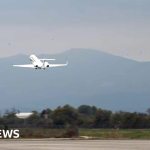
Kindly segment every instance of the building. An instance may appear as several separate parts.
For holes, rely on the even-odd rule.
[[[29,117],[35,113],[31,112],[29,113],[17,113],[16,116],[17,117],[21,119],[25,119]]]

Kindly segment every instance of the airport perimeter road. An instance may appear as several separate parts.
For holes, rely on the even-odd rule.
[[[138,140],[79,140],[38,140],[0,140],[0,150],[150,150],[150,141]]]

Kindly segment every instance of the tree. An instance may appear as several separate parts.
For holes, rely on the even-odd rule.
[[[56,125],[60,125],[71,124],[76,124],[78,117],[78,113],[76,109],[68,105],[65,105],[65,106],[61,108],[61,107],[58,108],[53,111],[51,115],[52,119],[53,119],[53,123]]]
[[[32,110],[34,111],[30,111],[36,115],[39,113],[35,110]]]
[[[41,113],[41,116],[43,119],[46,112],[45,108]]]
[[[38,123],[41,119],[40,116],[39,116],[35,114],[31,115],[28,119],[27,117],[26,122],[28,124],[34,124],[34,125]],[[44,120],[44,119],[43,118],[43,120]]]
[[[122,128],[132,128],[136,127],[135,121],[136,123],[135,119],[135,115],[136,117],[137,113],[134,113],[126,112],[122,114],[121,125]]]
[[[14,113],[10,113],[5,117],[8,118],[17,118]]]
[[[145,128],[150,128],[150,115],[146,117],[145,118]]]
[[[50,119],[50,116],[52,112],[53,111],[49,108],[47,108],[48,119],[49,117]]]
[[[78,119],[77,124],[79,127],[84,127],[82,128],[86,127],[89,127],[90,128],[94,127],[93,117],[88,116],[84,114],[79,114],[79,115]]]
[[[95,115],[97,111],[97,107],[93,106],[91,107],[92,111],[92,115]]]
[[[102,127],[106,128],[109,127],[110,123],[110,118],[112,114],[112,112],[107,110],[98,109],[94,117],[94,122],[96,127]]]
[[[78,107],[78,112],[84,114],[88,116],[91,116],[93,114],[91,106],[87,105],[82,105]]]
[[[121,120],[121,114],[117,112],[115,113],[111,116],[110,122],[111,126],[119,128],[118,127],[120,126]]]

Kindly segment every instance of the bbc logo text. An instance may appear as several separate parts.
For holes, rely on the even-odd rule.
[[[19,138],[19,130],[15,129],[17,130],[0,130],[0,138],[15,138],[15,139]]]

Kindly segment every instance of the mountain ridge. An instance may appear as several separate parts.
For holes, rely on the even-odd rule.
[[[150,73],[149,69],[148,69],[150,62],[139,62],[134,60],[128,59],[118,56],[116,56],[95,50],[79,49],[74,49],[58,54],[48,55],[44,54],[42,55],[38,55],[39,58],[56,58],[56,61],[51,61],[51,63],[65,63],[67,58],[69,62],[68,66],[64,67],[54,68],[48,68],[44,71],[27,68],[14,68],[11,64],[30,64],[29,57],[26,55],[15,55],[15,57],[4,58],[0,58],[0,63],[4,64],[6,65],[0,65],[0,72],[1,76],[0,81],[0,85],[1,103],[3,104],[0,109],[3,109],[13,107],[20,110],[25,111],[29,108],[30,110],[37,109],[41,110],[47,107],[53,109],[61,105],[69,104],[75,107],[77,107],[82,104],[93,105],[103,109],[110,109],[113,111],[117,111],[121,110],[128,111],[140,111],[145,112],[149,106],[150,98],[150,83],[149,79]],[[27,108],[24,110],[22,107]]]

